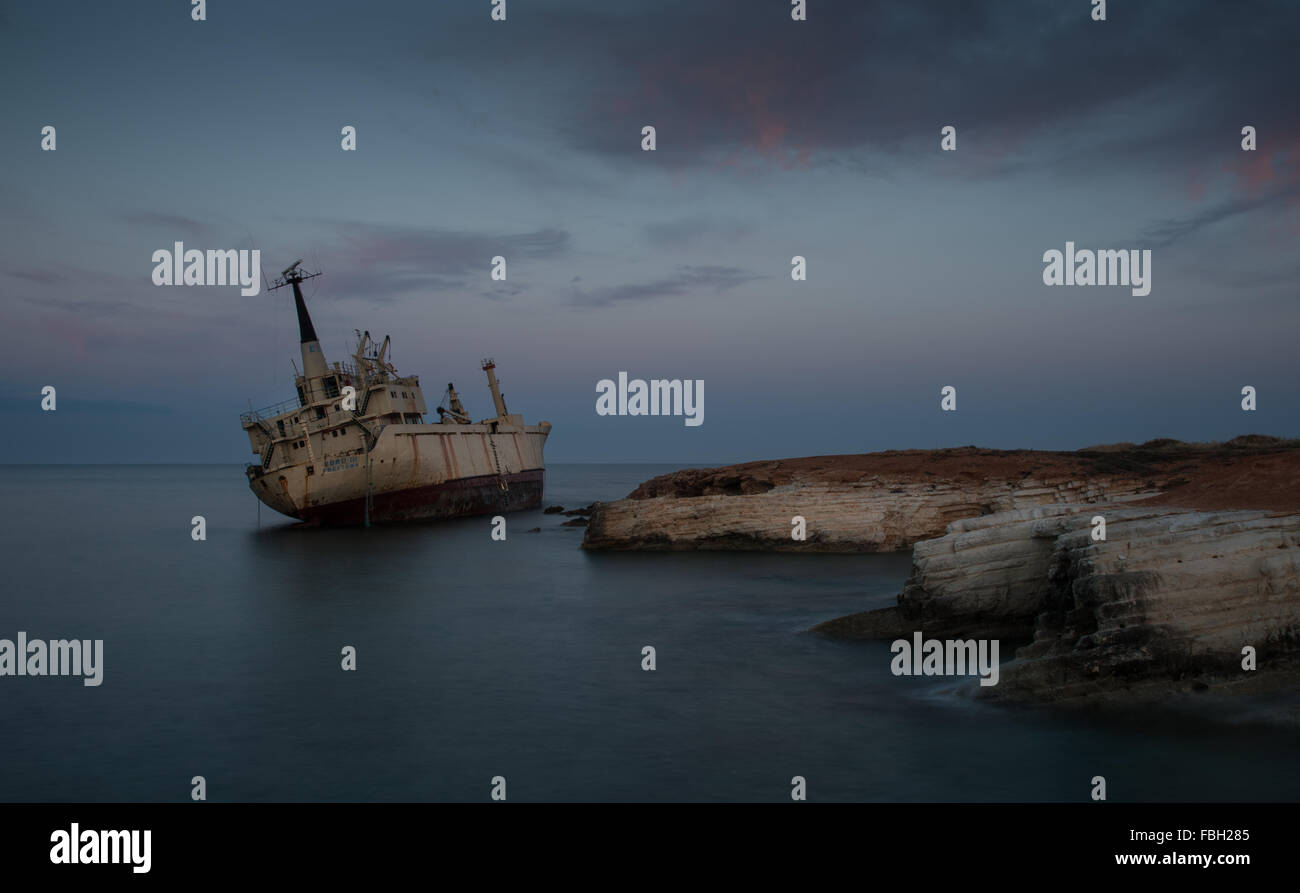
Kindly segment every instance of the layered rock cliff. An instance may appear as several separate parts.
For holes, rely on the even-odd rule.
[[[1159,695],[1179,687],[1191,690],[1238,685],[1256,690],[1265,675],[1278,685],[1294,678],[1295,655],[1300,642],[1300,514],[1253,511],[1202,512],[1165,506],[1088,508],[1067,505],[998,514],[954,523],[944,536],[915,546],[912,572],[895,608],[853,615],[820,625],[815,631],[842,636],[876,638],[906,637],[919,630],[928,638],[995,638],[1024,643],[1002,670],[999,685],[980,689],[979,696],[998,699],[1079,700],[1121,693]],[[1105,541],[1094,539],[1094,511],[1106,520]],[[1253,648],[1257,670],[1243,669],[1245,647]]]

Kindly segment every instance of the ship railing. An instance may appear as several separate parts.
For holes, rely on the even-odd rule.
[[[242,413],[240,417],[241,424],[245,425],[273,418],[284,413],[300,408],[301,404],[297,398],[290,398],[279,403]]]
[[[345,360],[339,362],[340,371],[350,376],[355,380],[368,380],[372,382],[392,380],[392,376],[383,368],[377,365],[377,357],[363,357],[364,364],[363,368],[352,362]]]

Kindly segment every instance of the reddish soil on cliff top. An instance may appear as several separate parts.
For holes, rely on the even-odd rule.
[[[1148,478],[1152,488],[1163,492],[1143,503],[1181,506],[1201,510],[1254,509],[1291,512],[1300,510],[1300,440],[1287,440],[1263,435],[1247,435],[1219,444],[1192,444],[1163,438],[1145,443],[1097,446],[1071,452],[982,449],[974,446],[934,450],[908,450],[848,455],[807,457],[751,462],[717,468],[689,469],[653,478],[628,495],[635,500],[660,496],[740,495],[763,492],[790,482],[852,483],[864,480],[946,482],[1058,478],[1085,479],[1109,476]]]

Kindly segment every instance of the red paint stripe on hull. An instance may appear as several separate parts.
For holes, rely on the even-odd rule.
[[[487,475],[453,480],[440,484],[423,486],[373,495],[370,520],[375,523],[411,520],[428,520],[503,513],[537,508],[541,505],[544,485],[544,470],[537,469],[499,476]],[[297,515],[304,522],[334,526],[360,524],[365,520],[365,499],[360,497],[324,505],[314,505],[301,510]],[[507,489],[500,488],[503,476]]]

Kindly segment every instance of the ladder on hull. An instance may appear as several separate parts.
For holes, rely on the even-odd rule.
[[[498,452],[493,436],[489,433],[487,436],[491,449],[498,479],[499,486],[502,491],[508,493],[509,489],[509,484],[502,470]]]

